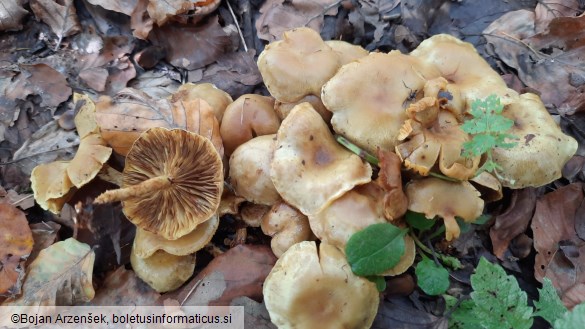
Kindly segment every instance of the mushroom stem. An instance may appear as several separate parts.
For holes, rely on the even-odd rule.
[[[451,216],[446,216],[442,219],[444,219],[444,223],[446,228],[446,241],[450,241],[454,238],[458,238],[460,234],[460,230],[459,226],[456,221],[455,217]]]
[[[171,178],[167,176],[158,176],[146,180],[136,185],[125,187],[120,189],[107,191],[98,196],[94,201],[95,204],[101,204],[127,200],[131,198],[142,196],[156,191],[170,187],[172,183]]]

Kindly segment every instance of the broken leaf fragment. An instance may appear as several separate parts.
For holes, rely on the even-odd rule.
[[[24,266],[27,258],[30,254],[34,243],[31,230],[28,225],[28,222],[23,212],[12,205],[0,203],[0,228],[2,228],[2,234],[0,234],[0,296],[13,296],[19,294],[25,272]]]
[[[74,239],[70,238],[64,241],[58,242],[41,251],[38,256],[28,267],[25,283],[22,288],[23,294],[16,299],[6,301],[3,306],[65,306],[74,305],[90,301],[94,296],[95,292],[92,283],[92,277],[95,255],[89,246]]]

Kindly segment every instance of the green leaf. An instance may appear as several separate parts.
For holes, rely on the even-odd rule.
[[[407,211],[405,215],[405,219],[408,224],[412,227],[417,229],[421,232],[427,231],[428,230],[433,227],[435,223],[436,223],[434,219],[429,219],[424,216],[424,214],[416,212],[411,211]]]
[[[565,316],[555,321],[553,328],[556,329],[579,329],[584,327],[585,321],[585,302],[574,307],[572,311],[565,314]]]
[[[350,238],[346,245],[346,255],[353,272],[357,275],[362,276],[369,276],[381,274],[387,270],[393,268],[399,261],[405,251],[405,246],[403,236],[407,233],[408,229],[401,229],[389,223],[380,223],[371,225],[364,229],[353,234]]]
[[[450,314],[449,323],[449,329],[461,329],[480,328],[482,327],[479,321],[472,311],[475,306],[474,302],[471,300],[463,300],[454,311]],[[444,299],[445,299],[447,308],[450,309],[454,307],[457,303],[457,298],[447,295],[443,295]]]
[[[551,324],[554,324],[556,320],[562,317],[567,312],[567,308],[563,304],[560,299],[550,279],[544,278],[543,284],[543,288],[539,290],[539,300],[534,302],[536,309],[534,316],[539,316],[543,318]]]
[[[376,287],[379,292],[383,292],[386,289],[387,285],[384,277],[382,276],[367,276],[366,278],[371,282],[375,283],[376,285]]]
[[[446,292],[450,285],[449,278],[449,274],[447,270],[430,259],[425,256],[417,265],[415,269],[415,273],[417,277],[418,286],[427,294],[433,296],[442,294]]]
[[[482,257],[477,268],[475,273],[471,277],[471,283],[474,290],[471,294],[472,299],[474,302],[473,313],[480,321],[482,327],[486,329],[498,329],[502,328],[525,329],[531,328],[533,321],[532,315],[533,309],[527,305],[527,294],[520,289],[518,284],[514,277],[506,274],[502,267],[492,264]]]
[[[482,214],[484,215],[480,215],[474,222],[473,220],[473,224],[478,225],[483,225],[487,223],[491,218],[491,215],[486,214]]]

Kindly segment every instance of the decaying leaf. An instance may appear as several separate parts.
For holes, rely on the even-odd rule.
[[[130,305],[145,306],[155,306],[160,294],[155,291],[145,283],[137,277],[134,271],[126,270],[123,265],[116,270],[111,272],[107,275],[103,284],[97,291],[94,299],[88,304],[95,306],[126,306]]]
[[[20,293],[22,282],[25,272],[24,266],[27,258],[31,252],[33,247],[33,237],[26,218],[23,212],[12,205],[6,204],[0,204],[0,228],[2,228],[2,234],[0,234],[0,296],[13,296]]]
[[[154,19],[158,26],[161,26],[167,22],[171,17],[188,12],[190,10],[194,9],[195,2],[186,0],[170,0],[162,1],[150,0],[147,9],[149,15]]]
[[[538,1],[538,2],[534,11],[535,15],[535,29],[537,33],[544,32],[550,23],[554,18],[576,16],[582,12],[579,0],[548,0],[546,1]]]
[[[6,191],[3,187],[0,186],[0,204],[9,204],[13,206],[21,208],[23,211],[34,206],[34,198],[33,194],[19,194],[14,190],[10,190]]]
[[[77,16],[76,10],[72,0],[64,0],[60,1],[50,0],[31,0],[30,3],[31,8],[37,18],[41,20],[51,27],[52,31],[60,38],[72,35],[80,31],[81,28]]]
[[[34,242],[33,250],[27,260],[28,265],[29,264],[36,259],[39,253],[56,242],[58,233],[61,227],[62,226],[54,222],[42,222],[29,225],[31,230]]]
[[[256,27],[259,38],[270,42],[281,39],[284,32],[297,27],[306,26],[320,32],[324,19],[324,15],[336,15],[339,2],[334,0],[294,0],[290,1],[278,0],[269,0],[264,3],[260,9],[261,15],[256,21]]]
[[[376,317],[372,326],[372,329],[394,328],[401,329],[408,329],[412,328],[423,329],[447,329],[448,325],[448,322],[446,318],[440,318],[415,308],[410,304],[401,303],[399,299],[391,299],[380,304]]]
[[[25,2],[24,0],[8,0],[2,2],[2,6],[0,6],[0,31],[6,31],[17,30],[22,28],[21,21],[24,16],[29,13],[22,7]]]
[[[58,105],[66,100],[71,96],[72,90],[68,85],[65,77],[60,73],[51,67],[45,64],[34,64],[32,65],[19,65],[20,73],[14,78],[13,82],[5,92],[8,99],[15,100],[17,99],[24,100],[30,95],[38,95],[42,98],[41,106],[51,108],[53,114]]]
[[[532,187],[519,190],[514,190],[510,204],[507,209],[496,217],[495,223],[490,230],[490,236],[493,246],[494,254],[500,259],[504,260],[504,253],[508,247],[509,243],[518,235],[524,232],[528,226],[533,215],[536,204],[536,190]]]
[[[58,242],[40,252],[39,257],[28,266],[26,273],[26,280],[22,288],[23,294],[16,299],[6,301],[3,306],[61,306],[74,305],[90,301],[95,293],[92,284],[92,274],[94,262],[94,254],[89,246],[71,238],[64,241]]]
[[[139,90],[127,88],[113,98],[102,96],[96,104],[96,118],[101,131],[101,135],[116,152],[123,155],[127,154],[135,140],[139,137],[142,132],[153,127],[179,128],[197,133],[211,140],[218,152],[223,153],[223,147],[219,133],[219,125],[209,105],[204,100],[194,100],[186,102],[179,100],[172,103],[167,99],[154,99]]]
[[[147,7],[149,4],[149,0],[138,0],[136,5],[134,9],[130,15],[131,17],[131,27],[133,31],[134,36],[140,39],[146,40],[149,34],[153,27],[154,21],[147,13]]]
[[[228,306],[234,298],[244,296],[259,300],[262,296],[262,285],[266,277],[276,262],[276,258],[268,246],[261,245],[238,245],[217,257],[190,282],[179,290],[162,296],[177,300],[184,306],[199,306],[203,305],[218,306]]]
[[[245,314],[244,317],[244,328],[267,329],[277,329],[277,327],[270,321],[270,317],[268,312],[264,303],[259,303],[247,297],[238,297],[231,301],[231,306],[243,306]]]
[[[88,0],[88,2],[94,5],[98,5],[106,9],[124,14],[130,16],[137,4],[138,0]]]
[[[585,268],[581,265],[585,263],[585,241],[579,238],[575,230],[575,220],[578,209],[584,199],[583,187],[582,183],[573,183],[545,195],[537,200],[536,207],[531,226],[534,234],[534,246],[537,252],[535,260],[535,276],[537,280],[542,281],[544,277],[550,278],[554,286],[560,292],[563,303],[570,308],[577,304],[585,301]],[[583,293],[579,295],[579,291]]]
[[[194,26],[176,24],[168,24],[162,27],[158,27],[154,28],[149,36],[149,40],[155,45],[162,47],[167,50],[166,60],[174,66],[183,68],[188,70],[192,70],[203,67],[214,62],[219,57],[228,51],[232,47],[230,35],[219,25],[217,16],[208,19],[206,24]],[[156,3],[162,3],[160,0]]]

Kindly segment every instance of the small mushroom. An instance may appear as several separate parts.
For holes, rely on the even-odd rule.
[[[378,310],[379,296],[375,284],[362,277],[354,275],[343,253],[333,246],[326,243],[320,243],[318,252],[315,242],[305,241],[294,245],[287,250],[277,262],[265,280],[263,289],[264,301],[272,322],[280,329],[293,328],[313,329],[318,328],[340,328],[355,329],[370,328]]]
[[[247,201],[264,205],[272,205],[278,201],[280,197],[270,177],[270,168],[277,136],[273,135],[258,136],[240,145],[232,154],[229,161],[229,181],[235,192],[239,196],[244,197]]]
[[[257,136],[267,135],[276,133],[280,125],[280,121],[274,109],[274,98],[252,94],[246,94],[241,96],[227,107],[222,120],[220,128],[220,132],[225,149],[226,156],[230,156],[235,151],[237,147]]]
[[[486,202],[493,202],[502,199],[503,195],[502,187],[501,183],[495,176],[490,173],[484,171],[470,179],[469,178],[469,182],[473,184],[478,190],[482,194],[482,199]]]
[[[166,251],[159,250],[147,258],[139,258],[133,251],[130,256],[132,267],[137,276],[158,292],[165,292],[174,290],[178,288],[183,284],[193,275],[196,259],[195,255],[177,256],[164,252]]]
[[[271,244],[271,248],[276,257],[281,257],[283,253],[293,245],[300,242],[314,239],[309,223],[308,218],[299,211],[293,207],[284,202],[279,202],[272,206],[269,212],[265,214],[262,219],[261,228],[264,234],[272,237]]]
[[[55,214],[59,214],[64,204],[72,198],[74,192],[73,185],[67,173],[67,168],[70,162],[62,161],[58,161],[36,166],[31,173],[31,187],[34,193],[34,197],[36,201],[42,208]]]
[[[480,198],[480,194],[468,181],[454,182],[444,180],[432,177],[422,179],[409,182],[406,187],[406,192],[409,202],[409,210],[416,212],[424,213],[427,218],[433,218],[436,216],[443,218],[446,229],[446,240],[450,241],[454,238],[458,238],[460,234],[460,229],[456,221],[455,217],[461,218],[467,222],[473,222],[482,214],[484,206],[484,201]]]
[[[438,77],[440,73],[434,66],[426,64],[418,58],[402,54],[397,51],[393,51],[388,54],[380,53],[371,53],[367,56],[342,66],[339,70],[322,88],[321,98],[327,109],[333,112],[331,122],[335,131],[372,154],[375,154],[378,147],[389,151],[394,150],[396,139],[403,124],[407,118],[405,108],[423,88],[427,80]]]
[[[315,214],[356,185],[367,183],[371,180],[372,169],[369,164],[365,163],[356,155],[346,150],[336,142],[326,124],[309,103],[303,103],[295,107],[283,122],[277,134],[277,142],[271,166],[271,178],[276,189],[283,199],[307,216]]]
[[[317,32],[309,28],[299,28],[285,32],[281,41],[270,43],[258,57],[258,68],[271,95],[279,101],[284,102],[295,102],[307,95],[320,95],[322,85],[332,77],[340,66],[339,55],[325,43]]]
[[[209,140],[199,135],[180,129],[169,130],[165,128],[151,128],[140,136],[128,154],[123,175],[123,188],[107,191],[94,200],[99,203],[123,201],[123,212],[129,220],[142,229],[159,235],[168,240],[175,240],[193,231],[196,226],[209,219],[218,209],[223,187],[223,173],[220,155]]]
[[[233,102],[232,98],[229,94],[210,83],[192,84],[194,83],[187,83],[180,86],[177,90],[171,97],[171,102],[175,103],[175,102],[180,100],[185,101],[200,99],[202,99],[209,104],[218,122],[221,122],[227,106]]]
[[[549,183],[561,177],[563,165],[577,152],[578,144],[574,138],[564,134],[547,111],[539,96],[528,93],[520,96],[519,100],[505,107],[503,115],[513,120],[514,124],[508,133],[519,138],[515,147],[507,149],[503,148],[495,148],[492,153],[493,161],[503,168],[498,173],[503,186],[511,188],[538,187]]]
[[[219,216],[215,213],[210,219],[200,224],[191,232],[175,240],[168,240],[163,238],[159,235],[137,228],[133,246],[133,253],[140,258],[147,258],[154,254],[157,250],[162,250],[170,254],[178,256],[183,256],[191,254],[203,248],[211,240],[219,225]]]

